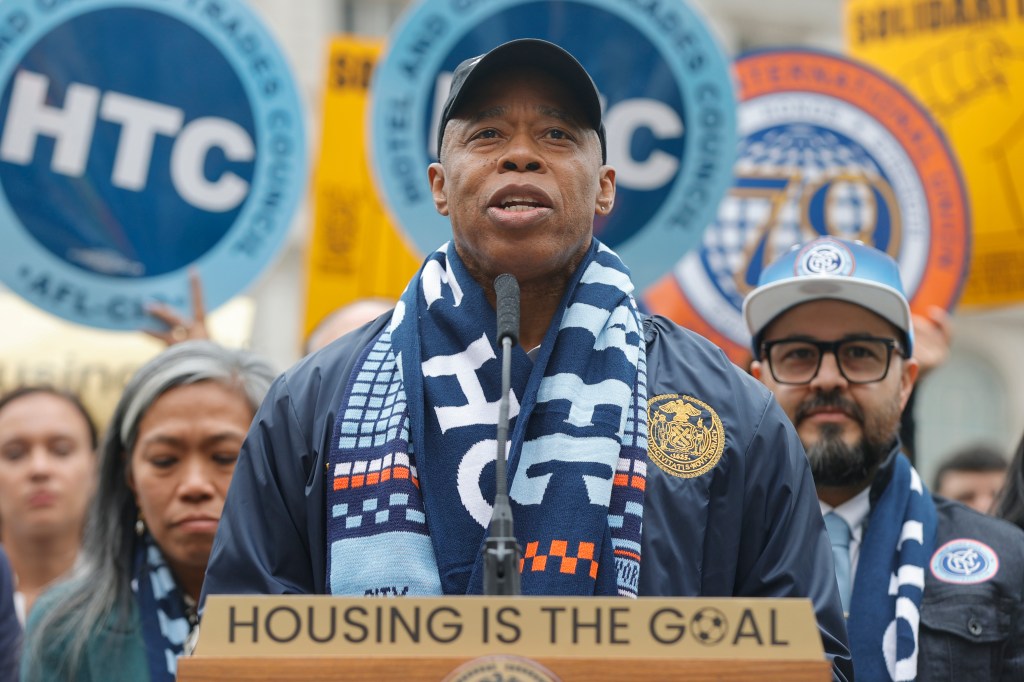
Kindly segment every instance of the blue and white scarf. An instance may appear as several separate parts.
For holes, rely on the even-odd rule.
[[[902,454],[896,454],[892,477],[885,490],[872,509],[862,545],[852,596],[848,627],[855,670],[858,679],[902,682],[916,680],[917,671],[920,607],[924,590],[926,566],[934,547],[937,524],[937,514],[932,499],[916,471]]]
[[[500,352],[496,343],[496,313],[449,244],[429,256],[404,293],[389,327],[365,349],[349,381],[329,456],[327,523],[329,589],[333,594],[416,595],[481,593],[482,589],[482,547],[494,500],[495,431],[501,394]],[[636,596],[647,448],[645,347],[628,271],[616,255],[595,240],[569,286],[534,362],[518,347],[513,350],[508,473],[516,534],[524,550],[521,566],[523,594],[614,595]]]
[[[184,644],[192,628],[187,612],[185,596],[178,586],[161,552],[147,531],[136,544],[134,572],[131,587],[137,601],[151,682],[173,682],[176,678],[177,659],[183,652]]]

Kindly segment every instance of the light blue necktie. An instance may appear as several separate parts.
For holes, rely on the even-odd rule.
[[[837,581],[843,610],[848,614],[850,607],[851,584],[850,569],[850,557],[849,548],[851,531],[848,525],[842,517],[834,512],[829,512],[824,515],[825,526],[831,543]]]

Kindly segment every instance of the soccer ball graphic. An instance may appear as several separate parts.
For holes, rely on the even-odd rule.
[[[690,629],[697,641],[704,645],[715,645],[723,640],[728,630],[728,623],[724,614],[718,609],[711,607],[706,607],[696,612],[691,621]]]

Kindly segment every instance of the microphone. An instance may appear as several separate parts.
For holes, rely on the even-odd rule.
[[[518,341],[520,317],[520,292],[518,282],[514,276],[506,273],[498,276],[494,282],[496,300],[498,341],[502,348],[502,388],[497,429],[496,481],[495,502],[486,540],[484,544],[484,567],[483,586],[485,595],[520,595],[520,574],[519,567],[521,552],[514,534],[512,512],[508,496],[505,453],[509,422],[509,398],[511,378],[511,349]]]
[[[497,276],[494,282],[496,297],[497,323],[497,333],[499,345],[508,337],[511,341],[511,345],[515,346],[518,342],[520,319],[520,290],[517,280],[513,275],[507,273]]]

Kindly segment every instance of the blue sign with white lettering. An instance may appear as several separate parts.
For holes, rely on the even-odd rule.
[[[695,243],[716,214],[718,203],[730,184],[735,147],[735,102],[730,64],[700,18],[685,3],[630,0],[424,0],[408,12],[401,26],[391,36],[389,50],[377,70],[373,90],[373,151],[375,168],[386,200],[400,224],[421,251],[429,252],[450,238],[450,223],[435,211],[425,169],[436,157],[436,127],[454,69],[461,61],[515,38],[532,37],[553,41],[572,53],[592,75],[603,98],[609,164],[616,169],[617,191],[614,212],[595,221],[595,235],[618,252],[631,269],[638,290],[660,278]]]
[[[244,289],[279,250],[305,183],[306,167],[303,116],[290,71],[273,39],[255,16],[239,0],[12,0],[0,6],[0,228],[6,247],[0,259],[0,279],[35,305],[75,322],[113,329],[133,329],[156,324],[145,312],[146,303],[158,301],[189,310],[187,267],[198,267],[207,304],[213,308]]]

